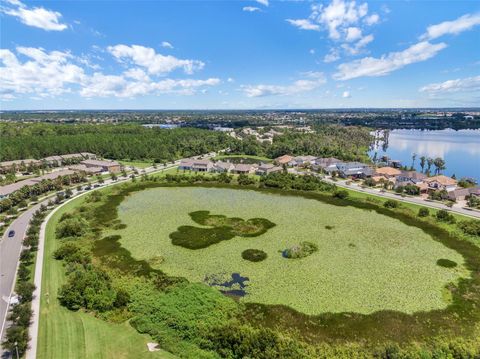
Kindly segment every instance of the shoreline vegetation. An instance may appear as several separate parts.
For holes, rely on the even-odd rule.
[[[337,187],[310,176],[297,177],[285,174],[266,175],[258,182],[246,186],[238,185],[233,177],[225,183],[225,176],[177,175],[144,176],[138,181],[91,194],[76,206],[69,206],[58,219],[56,236],[50,231],[46,246],[54,246],[56,259],[47,259],[46,266],[56,266],[63,262],[65,274],[55,279],[60,301],[66,307],[109,323],[122,323],[128,320],[139,333],[148,333],[159,343],[161,348],[179,356],[206,358],[230,357],[285,358],[380,357],[439,356],[479,355],[480,291],[480,252],[478,237],[465,234],[461,225],[441,221],[436,216],[421,217],[409,206],[385,207],[382,200],[371,197],[336,196]],[[119,236],[108,235],[122,224],[118,218],[117,209],[121,202],[132,193],[152,188],[199,186],[209,188],[248,189],[265,193],[314,199],[335,206],[350,206],[394,218],[410,226],[417,226],[437,241],[461,254],[471,276],[446,287],[452,303],[445,309],[411,314],[389,311],[382,311],[367,315],[355,313],[327,313],[316,316],[305,315],[287,307],[237,302],[204,284],[190,283],[183,278],[171,277],[144,261],[136,260],[119,242]],[[40,348],[47,328],[41,319]],[[201,223],[211,223],[209,213],[202,215]],[[230,219],[216,216],[213,221],[214,225]],[[43,344],[44,354],[56,350]],[[62,319],[70,314],[61,307],[56,307],[63,312]],[[57,301],[52,290],[50,301]],[[442,265],[453,266],[443,260]],[[47,314],[42,309],[42,319]]]

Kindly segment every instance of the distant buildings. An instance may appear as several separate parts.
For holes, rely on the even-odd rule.
[[[85,160],[80,162],[80,163],[88,168],[101,168],[103,173],[104,172],[116,173],[120,172],[121,168],[121,167],[119,163],[115,161],[97,160]]]

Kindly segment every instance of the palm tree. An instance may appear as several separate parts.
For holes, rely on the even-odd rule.
[[[446,168],[445,166],[445,162],[442,158],[438,157],[434,159],[434,164],[436,168],[436,173],[437,175],[441,173],[440,172]]]
[[[417,155],[418,154],[414,153],[412,155],[412,161],[411,170],[413,171],[415,166],[415,162]]]
[[[434,160],[432,158],[428,157],[427,160],[427,167],[426,174],[429,175],[430,175],[431,168],[434,162]]]
[[[425,156],[421,156],[420,159],[420,164],[422,173],[424,172],[424,168],[426,164],[426,158]]]

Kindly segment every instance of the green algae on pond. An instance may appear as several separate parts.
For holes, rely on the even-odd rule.
[[[122,235],[120,242],[135,258],[148,260],[159,255],[164,259],[157,267],[169,275],[186,278],[190,281],[201,283],[206,275],[223,271],[229,273],[241,273],[250,279],[247,294],[240,300],[246,303],[262,303],[268,305],[284,305],[312,316],[327,312],[354,312],[367,314],[383,310],[396,310],[407,313],[444,308],[448,305],[441,296],[445,286],[468,274],[463,266],[464,260],[460,254],[437,241],[424,231],[394,218],[351,206],[337,206],[319,200],[290,195],[278,195],[270,192],[199,187],[161,187],[133,193],[119,204],[118,217],[128,227],[117,232]],[[213,213],[222,213],[228,218],[267,218],[277,225],[260,236],[246,239],[239,237],[194,251],[172,244],[169,235],[182,225],[197,224],[188,213],[203,211],[207,205]],[[302,241],[310,241],[319,247],[318,251],[301,260],[286,260],[277,254],[280,248],[289,248]],[[251,247],[267,252],[269,260],[255,263],[244,260],[240,254]],[[460,265],[455,270],[446,271],[430,260],[432,256],[454,259]],[[325,230],[325,225],[335,225],[334,231]]]
[[[196,211],[189,214],[193,221],[200,225],[212,227],[210,228],[204,228],[193,226],[181,226],[174,232],[169,235],[172,240],[172,244],[184,247],[190,249],[198,249],[205,248],[225,240],[230,240],[236,236],[245,237],[255,237],[261,235],[276,225],[264,218],[255,218],[244,220],[241,218],[229,218],[223,215],[211,215],[209,211]]]

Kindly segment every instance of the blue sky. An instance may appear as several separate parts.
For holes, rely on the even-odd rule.
[[[360,1],[338,0],[316,1],[220,1],[36,1],[0,0],[0,94],[2,110],[27,109],[239,109],[377,107],[439,107],[480,105],[480,1]]]

